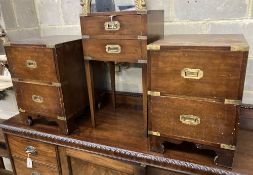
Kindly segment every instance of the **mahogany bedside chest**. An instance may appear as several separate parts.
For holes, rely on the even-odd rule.
[[[234,154],[236,147],[239,122],[239,111],[243,93],[249,46],[243,36],[239,35],[173,35],[153,43],[148,46],[149,52],[149,61],[148,108],[150,143],[150,149],[154,151],[164,152],[164,142],[171,142],[177,144],[184,142],[190,142],[195,144],[198,149],[209,149],[216,152],[215,163],[222,166],[228,167],[232,166]]]
[[[56,122],[59,126],[61,132],[68,135],[73,129],[76,123],[73,123],[73,119],[83,113],[88,104],[88,97],[85,76],[83,75],[84,69],[84,65],[81,38],[74,36],[54,36],[35,39],[15,41],[5,45],[5,49],[14,86],[20,114],[25,124],[32,125],[34,120],[44,118],[50,121]]]
[[[86,75],[89,94],[91,114],[93,127],[95,127],[94,96],[92,75],[90,62],[95,60],[98,61],[103,61],[110,62],[110,66],[111,82],[113,98],[113,105],[115,110],[115,70],[114,63],[119,62],[138,63],[142,64],[142,73],[143,95],[143,102],[144,110],[143,110],[145,133],[147,133],[147,90],[146,86],[147,76],[147,44],[162,38],[164,34],[164,15],[163,11],[147,11],[144,0],[135,0],[131,10],[108,12],[92,12],[91,8],[92,0],[82,0],[83,10],[83,14],[80,16],[83,39],[83,47],[86,70]]]

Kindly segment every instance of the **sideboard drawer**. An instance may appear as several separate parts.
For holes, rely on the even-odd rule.
[[[18,175],[59,175],[58,168],[56,167],[51,167],[47,166],[34,162],[33,163],[33,168],[27,168],[26,161],[26,159],[24,159],[14,158],[14,162],[16,173]]]
[[[11,46],[9,47],[5,47],[6,53],[8,58],[8,62],[12,76],[12,78],[17,78],[27,80],[34,80],[48,82],[59,82],[55,65],[55,60],[54,53],[53,49],[49,48],[40,47],[16,46]]]
[[[84,53],[85,59],[91,59],[105,61],[116,61],[123,62],[121,61],[132,62],[138,62],[138,60],[142,59],[146,59],[146,41],[138,40],[115,40],[95,39],[84,39],[83,42]]]
[[[36,151],[33,153],[29,155],[31,156],[29,156],[33,161],[41,164],[53,166],[57,166],[57,157],[56,153],[57,149],[56,146],[28,139],[11,135],[8,135],[8,139],[9,143],[10,151],[13,158],[18,158],[26,160],[27,156],[28,158],[28,154],[26,151],[29,149],[33,149]]]

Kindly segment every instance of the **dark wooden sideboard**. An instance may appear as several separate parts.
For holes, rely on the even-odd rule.
[[[30,127],[24,126],[20,120],[20,117],[16,116],[10,119],[0,126],[3,129],[6,139],[9,143],[9,147],[12,157],[12,161],[15,165],[17,174],[27,174],[38,173],[43,174],[81,175],[85,173],[90,174],[110,174],[124,175],[129,174],[137,175],[141,174],[160,175],[201,174],[201,175],[212,174],[253,174],[253,169],[252,165],[253,159],[253,155],[252,151],[253,145],[253,132],[245,129],[240,130],[238,141],[238,147],[236,151],[234,164],[232,169],[225,169],[214,165],[212,154],[204,151],[200,152],[186,147],[182,149],[177,149],[172,146],[163,154],[150,152],[148,146],[148,139],[143,135],[142,120],[142,110],[137,107],[133,108],[128,105],[120,104],[117,111],[113,112],[112,107],[109,105],[102,108],[97,114],[97,129],[91,127],[89,114],[83,116],[78,119],[78,129],[68,136],[61,135],[58,128],[51,125],[42,125],[43,121],[37,122],[34,126]],[[24,150],[29,146],[36,148],[36,154],[30,156],[33,161],[33,169],[26,168],[26,162],[27,154]]]

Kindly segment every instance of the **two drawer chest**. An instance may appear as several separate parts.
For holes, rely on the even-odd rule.
[[[155,42],[148,46],[149,50],[149,61],[148,108],[150,143],[150,149],[154,151],[161,152],[165,151],[164,144],[167,142],[178,144],[185,142],[190,142],[195,144],[198,149],[209,149],[216,152],[215,164],[231,168],[236,147],[239,124],[239,111],[243,93],[249,47],[243,36],[239,35],[174,35]]]
[[[69,134],[74,129],[75,125],[73,119],[83,113],[88,104],[88,99],[86,83],[84,72],[84,65],[81,38],[74,36],[55,36],[49,37],[18,41],[13,41],[5,45],[5,49],[14,86],[20,114],[24,123],[30,125],[38,119],[45,119],[57,123],[59,127],[59,131],[65,134]]]

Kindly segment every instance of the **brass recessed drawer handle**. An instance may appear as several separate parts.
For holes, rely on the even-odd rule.
[[[37,103],[43,103],[44,101],[43,97],[36,95],[32,95],[32,100]]]
[[[180,122],[187,125],[195,126],[200,124],[200,118],[198,116],[190,115],[180,115]]]
[[[106,52],[110,54],[117,54],[121,53],[121,46],[119,45],[106,45]]]
[[[30,68],[31,69],[36,69],[37,68],[37,64],[36,61],[28,59],[27,61],[26,59],[26,67]]]
[[[204,72],[200,69],[194,69],[188,68],[184,68],[181,72],[181,76],[186,79],[199,79],[203,78]]]
[[[37,151],[35,147],[31,146],[27,146],[25,150],[26,153],[30,155],[37,155]]]
[[[120,30],[120,25],[119,21],[113,21],[113,17],[115,17],[113,15],[111,16],[110,17],[111,20],[109,22],[105,22],[104,25],[105,30],[108,31],[116,31]]]

